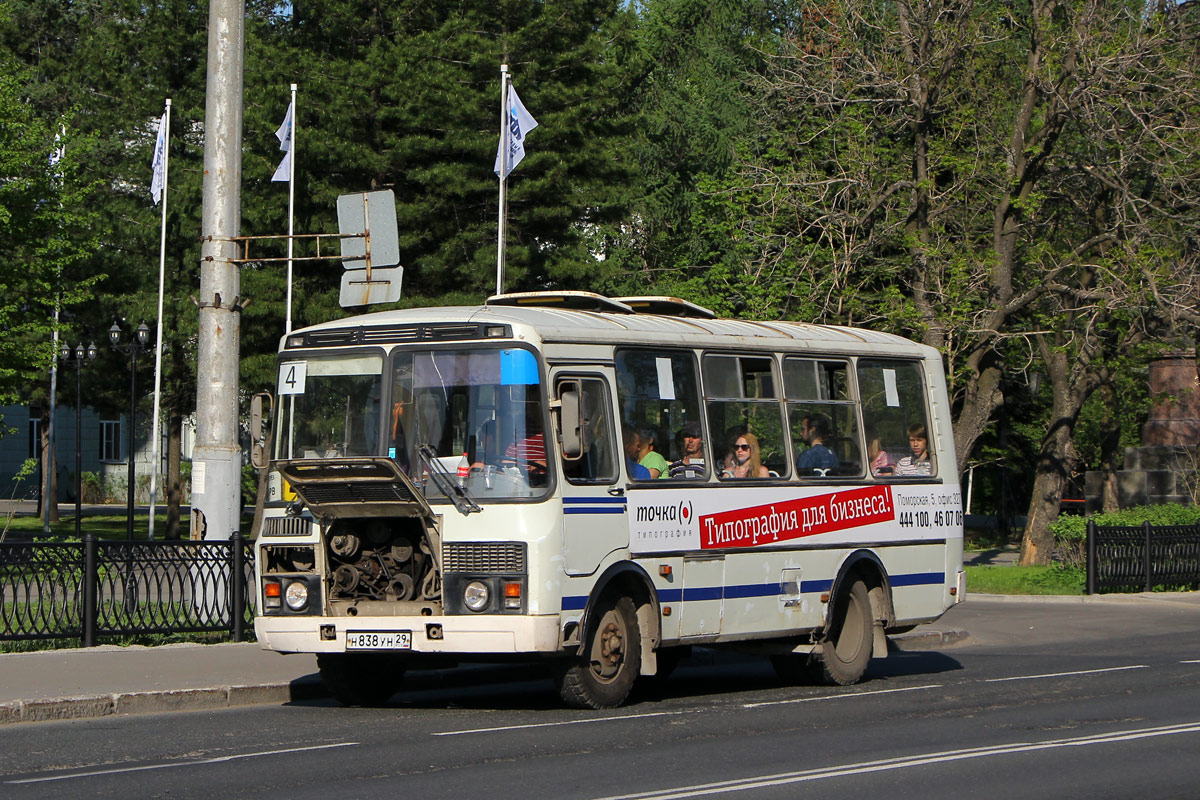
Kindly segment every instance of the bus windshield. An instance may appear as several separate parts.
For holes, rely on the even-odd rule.
[[[544,406],[536,357],[531,351],[519,348],[400,351],[393,358],[390,377],[390,408],[385,420],[385,451],[418,483],[430,469],[448,472],[477,500],[540,496],[549,485],[544,427]],[[432,481],[423,481],[428,497],[440,495]],[[459,467],[468,472],[460,482]]]
[[[386,367],[382,354],[325,356],[281,362],[279,386],[281,410],[276,449],[276,458],[305,459],[387,455],[433,500],[442,497],[435,480],[429,480],[429,472],[445,472],[477,501],[539,496],[549,487],[544,429],[544,401],[536,356],[529,349],[496,347],[446,350],[397,350]],[[459,467],[465,467],[466,475],[460,480]]]
[[[276,453],[279,458],[317,458],[376,455],[378,451],[383,355],[367,355],[314,357],[301,361],[284,361],[280,367],[279,392],[281,404],[280,427],[276,442]]]

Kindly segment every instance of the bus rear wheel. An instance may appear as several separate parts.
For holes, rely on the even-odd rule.
[[[318,669],[323,682],[336,700],[347,706],[379,707],[384,705],[401,687],[405,668],[403,661],[396,656],[380,653],[318,653],[317,658]]]
[[[577,708],[605,709],[618,707],[626,700],[640,671],[641,653],[641,641],[634,604],[627,596],[615,600],[603,598],[596,609],[596,616],[578,655],[564,665],[559,676],[560,695],[566,704]]]
[[[847,591],[840,593],[831,614],[831,628],[826,639],[809,664],[815,680],[828,685],[850,685],[859,681],[868,666],[873,651],[873,617],[868,589],[862,579],[855,579]]]

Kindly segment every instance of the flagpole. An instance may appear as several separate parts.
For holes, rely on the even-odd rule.
[[[295,145],[295,133],[297,125],[297,117],[296,100],[298,84],[290,84],[292,118],[290,128],[290,137],[288,153],[289,165],[288,181],[289,185],[288,237],[287,242],[287,307],[285,327],[285,334],[291,333],[292,327],[292,299],[294,208],[294,177],[296,160]]]
[[[497,258],[496,294],[502,294],[504,281],[505,233],[506,221],[506,178],[509,148],[508,131],[508,111],[507,107],[509,74],[507,64],[501,64],[500,152],[499,195]]]
[[[160,437],[161,367],[163,343],[164,288],[167,209],[167,188],[169,149],[169,131],[171,104],[171,99],[167,97],[162,123],[164,140],[162,168],[159,283],[157,303],[157,321],[155,355],[155,375],[151,440],[152,444],[152,454],[150,476],[149,518],[148,539],[154,540],[156,500],[156,480],[159,466],[160,452]]]

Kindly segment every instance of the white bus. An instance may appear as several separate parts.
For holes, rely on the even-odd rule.
[[[964,596],[960,492],[941,357],[935,350],[888,334],[842,327],[719,319],[703,308],[670,297],[617,298],[567,292],[500,295],[479,306],[378,312],[296,330],[282,339],[266,509],[256,545],[257,637],[264,649],[313,654],[334,696],[349,705],[382,703],[400,688],[405,669],[475,660],[551,658],[564,701],[577,707],[608,708],[623,703],[638,675],[665,675],[693,645],[741,647],[768,655],[781,677],[849,684],[860,680],[871,658],[887,655],[886,634],[935,620]]]

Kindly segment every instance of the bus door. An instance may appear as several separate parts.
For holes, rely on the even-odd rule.
[[[613,425],[613,409],[609,388],[614,378],[612,369],[600,367],[585,372],[574,367],[569,370],[553,370],[552,377],[556,398],[561,398],[564,390],[578,392],[581,450],[580,456],[568,458],[560,450],[558,462],[562,465],[563,539],[564,569],[568,575],[587,575],[595,572],[604,557],[615,550],[628,547],[629,537],[626,513],[627,500],[620,479],[620,432]]]

